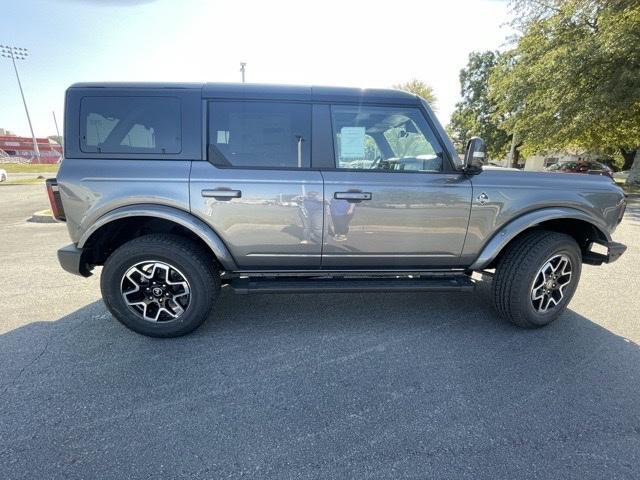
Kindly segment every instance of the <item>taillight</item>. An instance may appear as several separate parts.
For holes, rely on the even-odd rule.
[[[46,184],[47,192],[53,216],[56,220],[62,221],[66,221],[66,219],[61,199],[58,185],[57,181],[54,177],[53,179],[47,179]]]

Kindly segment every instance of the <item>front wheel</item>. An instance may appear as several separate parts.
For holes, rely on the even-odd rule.
[[[507,249],[498,262],[492,286],[494,305],[499,314],[520,327],[531,328],[544,326],[555,320],[564,312],[575,292],[581,273],[582,259],[579,247],[573,238],[562,233],[538,230],[530,232],[515,240]]]
[[[218,295],[220,288],[220,276],[213,259],[201,246],[189,239],[179,236],[163,234],[153,234],[136,238],[119,247],[106,261],[101,276],[101,290],[106,306],[116,319],[129,328],[144,335],[155,337],[177,337],[191,332],[206,320]]]

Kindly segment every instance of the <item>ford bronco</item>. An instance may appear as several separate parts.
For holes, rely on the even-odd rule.
[[[470,140],[462,160],[425,100],[404,91],[237,84],[178,84],[80,83],[67,89],[65,107],[65,154],[57,176],[46,183],[55,218],[66,222],[72,243],[57,252],[63,269],[87,277],[96,266],[102,266],[101,290],[106,305],[115,318],[134,331],[150,336],[173,337],[193,331],[209,316],[223,284],[239,293],[472,291],[479,272],[492,276],[492,299],[498,313],[520,327],[540,327],[562,315],[577,288],[583,263],[598,265],[616,260],[626,248],[610,238],[625,212],[625,194],[607,177],[483,169],[485,147],[478,137]]]

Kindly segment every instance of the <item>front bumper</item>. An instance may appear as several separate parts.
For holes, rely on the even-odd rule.
[[[603,263],[611,263],[616,261],[627,249],[626,245],[616,242],[596,242],[607,249],[607,253],[600,253],[591,250],[593,244],[590,245],[588,251],[583,254],[583,262],[592,265],[600,265]]]
[[[58,250],[57,254],[60,265],[66,271],[73,274],[87,277],[91,275],[91,270],[87,264],[82,259],[83,250],[76,247],[75,244],[70,244]]]

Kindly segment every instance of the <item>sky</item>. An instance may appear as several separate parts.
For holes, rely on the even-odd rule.
[[[499,0],[406,0],[392,1],[328,0],[264,1],[224,0],[0,0],[2,15],[0,43],[29,49],[31,55],[18,66],[36,137],[56,134],[52,113],[54,110],[62,132],[64,92],[71,83],[89,81],[148,81],[231,82],[240,81],[239,62],[247,62],[246,82],[384,88],[416,78],[424,81],[433,87],[438,98],[437,117],[446,125],[460,96],[459,72],[466,64],[470,52],[501,48],[507,43],[509,14],[507,2]],[[11,61],[0,56],[0,126],[22,136],[30,134]]]

